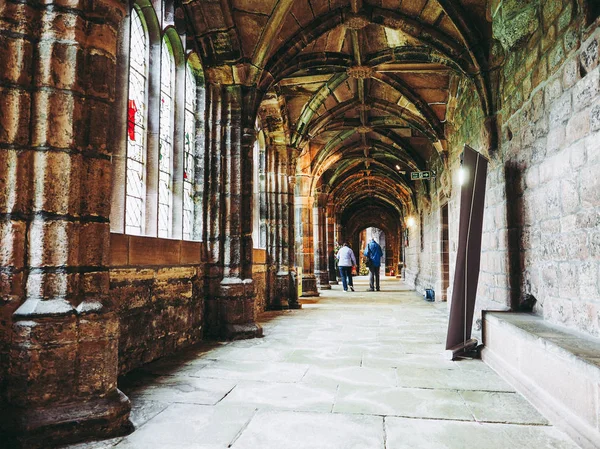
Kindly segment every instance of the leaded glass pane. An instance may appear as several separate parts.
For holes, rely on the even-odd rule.
[[[131,26],[129,80],[129,94],[127,106],[128,126],[127,133],[126,206],[126,233],[141,234],[143,230],[144,217],[145,181],[144,177],[145,169],[146,139],[146,100],[148,57],[147,34],[139,13],[134,9],[131,16]]]
[[[173,125],[173,97],[173,84],[175,70],[174,61],[170,46],[167,40],[163,38],[161,53],[161,89],[160,112],[159,158],[159,185],[158,232],[160,237],[169,237],[171,233],[172,183]]]
[[[191,239],[193,235],[194,211],[194,194],[195,174],[196,122],[195,118],[196,104],[196,81],[191,69],[188,65],[186,69],[185,120],[184,153],[184,165],[183,220],[183,235],[184,239]]]

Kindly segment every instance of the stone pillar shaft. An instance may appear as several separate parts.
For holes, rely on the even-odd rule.
[[[302,296],[318,296],[317,284],[314,272],[313,222],[312,197],[308,196],[297,196],[295,205],[296,235],[297,260],[298,266],[302,266]],[[310,177],[297,175],[297,184],[306,184],[310,182]]]
[[[0,428],[8,433],[7,446],[39,447],[78,440],[90,436],[112,436],[128,430],[129,401],[117,388],[119,322],[110,307],[108,262],[111,183],[111,161],[109,127],[101,125],[111,122],[115,91],[115,69],[119,26],[126,13],[126,3],[115,0],[106,0],[99,2],[83,2],[59,12],[52,5],[8,1],[0,9],[0,36],[5,43],[8,60],[0,66],[0,78],[10,85],[0,93],[0,212],[6,218],[0,226],[1,252],[0,292],[9,305],[2,310],[0,334],[9,337],[0,345],[1,359],[8,359],[7,367],[0,375],[6,381],[0,385],[2,398],[7,404],[0,412]]]
[[[327,245],[326,238],[327,234],[326,219],[326,212],[327,194],[319,193],[315,198],[313,210],[315,237],[314,245],[315,255],[315,276],[317,280],[318,287],[321,289],[331,289],[329,282],[329,273],[327,263]]]
[[[287,177],[288,187],[287,195],[288,237],[287,243],[288,251],[288,263],[290,275],[289,309],[298,309],[302,307],[298,300],[298,281],[296,267],[296,232],[295,215],[296,211],[295,206],[296,165],[297,161],[297,150],[288,147],[288,179]]]
[[[208,116],[208,140],[210,152],[207,156],[208,179],[207,188],[209,196],[207,206],[208,257],[206,315],[208,333],[223,338],[232,339],[254,337],[262,334],[262,329],[255,323],[254,288],[252,277],[252,221],[242,217],[251,217],[252,205],[253,165],[252,152],[255,135],[252,127],[246,127],[247,92],[239,85],[209,85],[207,90],[212,108]]]
[[[329,272],[329,282],[334,285],[338,283],[337,278],[337,274],[335,268],[335,228],[334,207],[334,203],[329,203],[327,206],[326,225],[327,229],[327,264]]]
[[[267,285],[266,285],[269,309],[281,309],[276,287],[276,274],[278,270],[279,258],[277,241],[279,237],[279,232],[277,220],[278,207],[277,186],[277,178],[276,174],[277,166],[277,153],[275,145],[269,145],[266,150],[266,178],[265,182],[266,190],[266,220],[267,242],[266,246],[267,252]]]
[[[289,301],[291,277],[289,270],[289,263],[288,230],[289,224],[288,201],[288,151],[286,146],[272,146],[269,150],[270,155],[269,159],[272,163],[269,173],[272,187],[269,191],[270,223],[272,243],[269,247],[271,264],[270,269],[272,282],[270,287],[271,299],[271,309],[289,309]]]

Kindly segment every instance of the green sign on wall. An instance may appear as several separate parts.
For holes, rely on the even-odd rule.
[[[427,171],[421,171],[419,172],[411,172],[410,174],[411,180],[428,179],[434,178],[435,176],[435,172]]]

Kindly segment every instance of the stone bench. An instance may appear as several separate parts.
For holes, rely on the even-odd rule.
[[[555,425],[563,430],[578,444],[583,448],[600,448],[600,340],[590,337],[550,324],[537,316],[524,313],[496,312],[485,312],[483,320],[483,342],[482,359],[530,401],[543,414]]]

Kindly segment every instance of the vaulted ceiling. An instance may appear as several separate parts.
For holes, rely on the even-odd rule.
[[[314,176],[313,189],[329,193],[340,212],[360,211],[365,204],[376,204],[400,217],[415,206],[415,185],[409,181],[409,172],[428,169],[428,161],[437,156],[446,161],[447,143],[447,123],[451,121],[459,82],[464,79],[478,93],[484,116],[493,116],[487,68],[490,29],[486,0],[183,0],[205,63],[209,66],[231,65],[242,83],[257,86],[263,93],[262,118],[269,114],[279,115],[278,139],[300,150],[306,160],[302,169]]]

